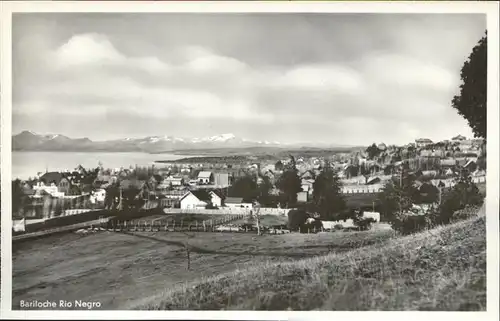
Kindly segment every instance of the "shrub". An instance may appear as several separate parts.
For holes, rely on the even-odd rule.
[[[344,228],[345,227],[341,224],[335,224],[333,230],[335,231],[339,230],[343,230]]]
[[[353,223],[357,226],[359,230],[364,231],[371,229],[372,224],[377,222],[376,221],[375,219],[371,217],[366,217],[368,218],[356,216],[353,220]]]
[[[456,221],[465,220],[477,216],[478,212],[480,208],[479,206],[467,205],[466,207],[460,210],[454,212],[452,216],[451,221],[456,222]]]
[[[322,230],[323,225],[321,221],[322,220],[318,220],[314,219],[311,223],[304,223],[300,228],[300,232],[303,233],[314,232],[314,231],[318,232]]]
[[[480,193],[476,185],[471,181],[470,177],[462,177],[452,190],[443,197],[443,203],[440,205],[439,210],[433,217],[434,224],[448,224],[454,220],[454,213],[471,206],[481,206],[483,202],[483,197]]]
[[[421,214],[405,213],[400,214],[396,214],[393,218],[390,223],[392,228],[400,233],[404,235],[415,233],[431,227],[432,226],[431,219],[431,214]]]
[[[288,213],[288,223],[287,225],[290,230],[297,230],[301,228],[305,223],[308,217],[308,215],[306,211],[302,209],[298,209],[300,210],[290,210]]]

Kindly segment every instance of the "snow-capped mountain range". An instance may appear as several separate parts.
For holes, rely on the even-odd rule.
[[[87,138],[82,138],[74,139],[60,134],[44,135],[35,133],[31,131],[24,131],[12,137],[12,144],[13,150],[38,151],[122,151],[165,152],[178,150],[197,149],[230,148],[242,148],[266,146],[271,147],[283,147],[291,145],[278,142],[262,141],[253,141],[238,137],[231,133],[199,138],[186,138],[170,136],[150,136],[142,138],[127,138],[115,140],[103,141],[93,141]]]

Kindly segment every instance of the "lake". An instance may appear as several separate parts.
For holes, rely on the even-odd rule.
[[[28,179],[30,177],[35,177],[38,172],[73,170],[80,164],[85,168],[96,168],[100,161],[104,168],[117,168],[121,167],[128,168],[135,165],[142,166],[151,166],[155,161],[162,160],[174,160],[190,156],[178,155],[162,153],[163,154],[153,154],[133,152],[127,153],[75,152],[42,152],[12,151],[12,178]],[[159,168],[166,165],[156,164]]]

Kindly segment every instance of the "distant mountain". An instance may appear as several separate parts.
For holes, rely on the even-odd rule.
[[[341,147],[341,146],[318,144],[286,144],[278,142],[262,141],[253,141],[238,137],[230,133],[213,136],[198,138],[184,138],[169,136],[150,136],[142,138],[127,138],[115,140],[101,141],[93,141],[87,138],[80,138],[74,139],[60,134],[48,135],[43,135],[35,133],[31,131],[24,131],[12,137],[12,146],[14,151],[59,151],[104,152],[141,152],[154,153],[182,151],[226,149],[240,149],[257,148],[261,149],[292,148],[324,148]]]
[[[197,138],[182,138],[170,136],[150,136],[142,138],[128,138],[116,140],[102,141],[93,141],[87,138],[82,138],[74,139],[60,134],[48,135],[43,135],[35,133],[31,131],[24,131],[19,134],[12,136],[12,142],[13,150],[18,151],[95,151],[122,152],[147,152],[151,153],[168,152],[179,150],[226,148],[272,147],[288,146],[279,142],[259,141],[252,141],[237,137],[233,134],[225,134],[207,137]]]

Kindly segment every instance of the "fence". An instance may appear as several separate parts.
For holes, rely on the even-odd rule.
[[[73,215],[80,214],[92,211],[97,211],[94,209],[68,209],[70,210],[65,210],[65,212],[63,214],[64,216],[69,215]]]
[[[218,209],[188,209],[164,208],[163,212],[167,214],[196,214],[219,215],[247,215],[254,214],[256,210],[255,209],[241,208],[237,208],[223,207]],[[260,215],[265,215],[286,216],[291,209],[267,208],[261,208],[259,212]]]
[[[122,221],[118,220],[111,220],[102,224],[101,227],[115,231],[138,231],[145,232],[170,231],[168,232],[185,231],[212,232],[217,232],[217,226],[228,224],[236,220],[244,218],[246,216],[242,214],[238,215],[229,215],[216,219],[209,219],[202,221],[187,221],[182,220],[171,222],[167,221],[163,221],[160,219],[154,219],[144,220],[140,219],[136,220],[126,220]]]
[[[58,233],[68,232],[80,229],[86,228],[90,228],[100,226],[104,226],[110,218],[100,218],[96,220],[74,224],[60,227],[57,227],[40,231],[22,234],[20,235],[13,235],[12,238],[13,243],[24,241],[32,240],[38,238],[51,235]]]
[[[380,193],[382,189],[382,188],[360,188],[356,189],[343,189],[341,192],[341,193],[346,194],[357,194],[376,193]]]

